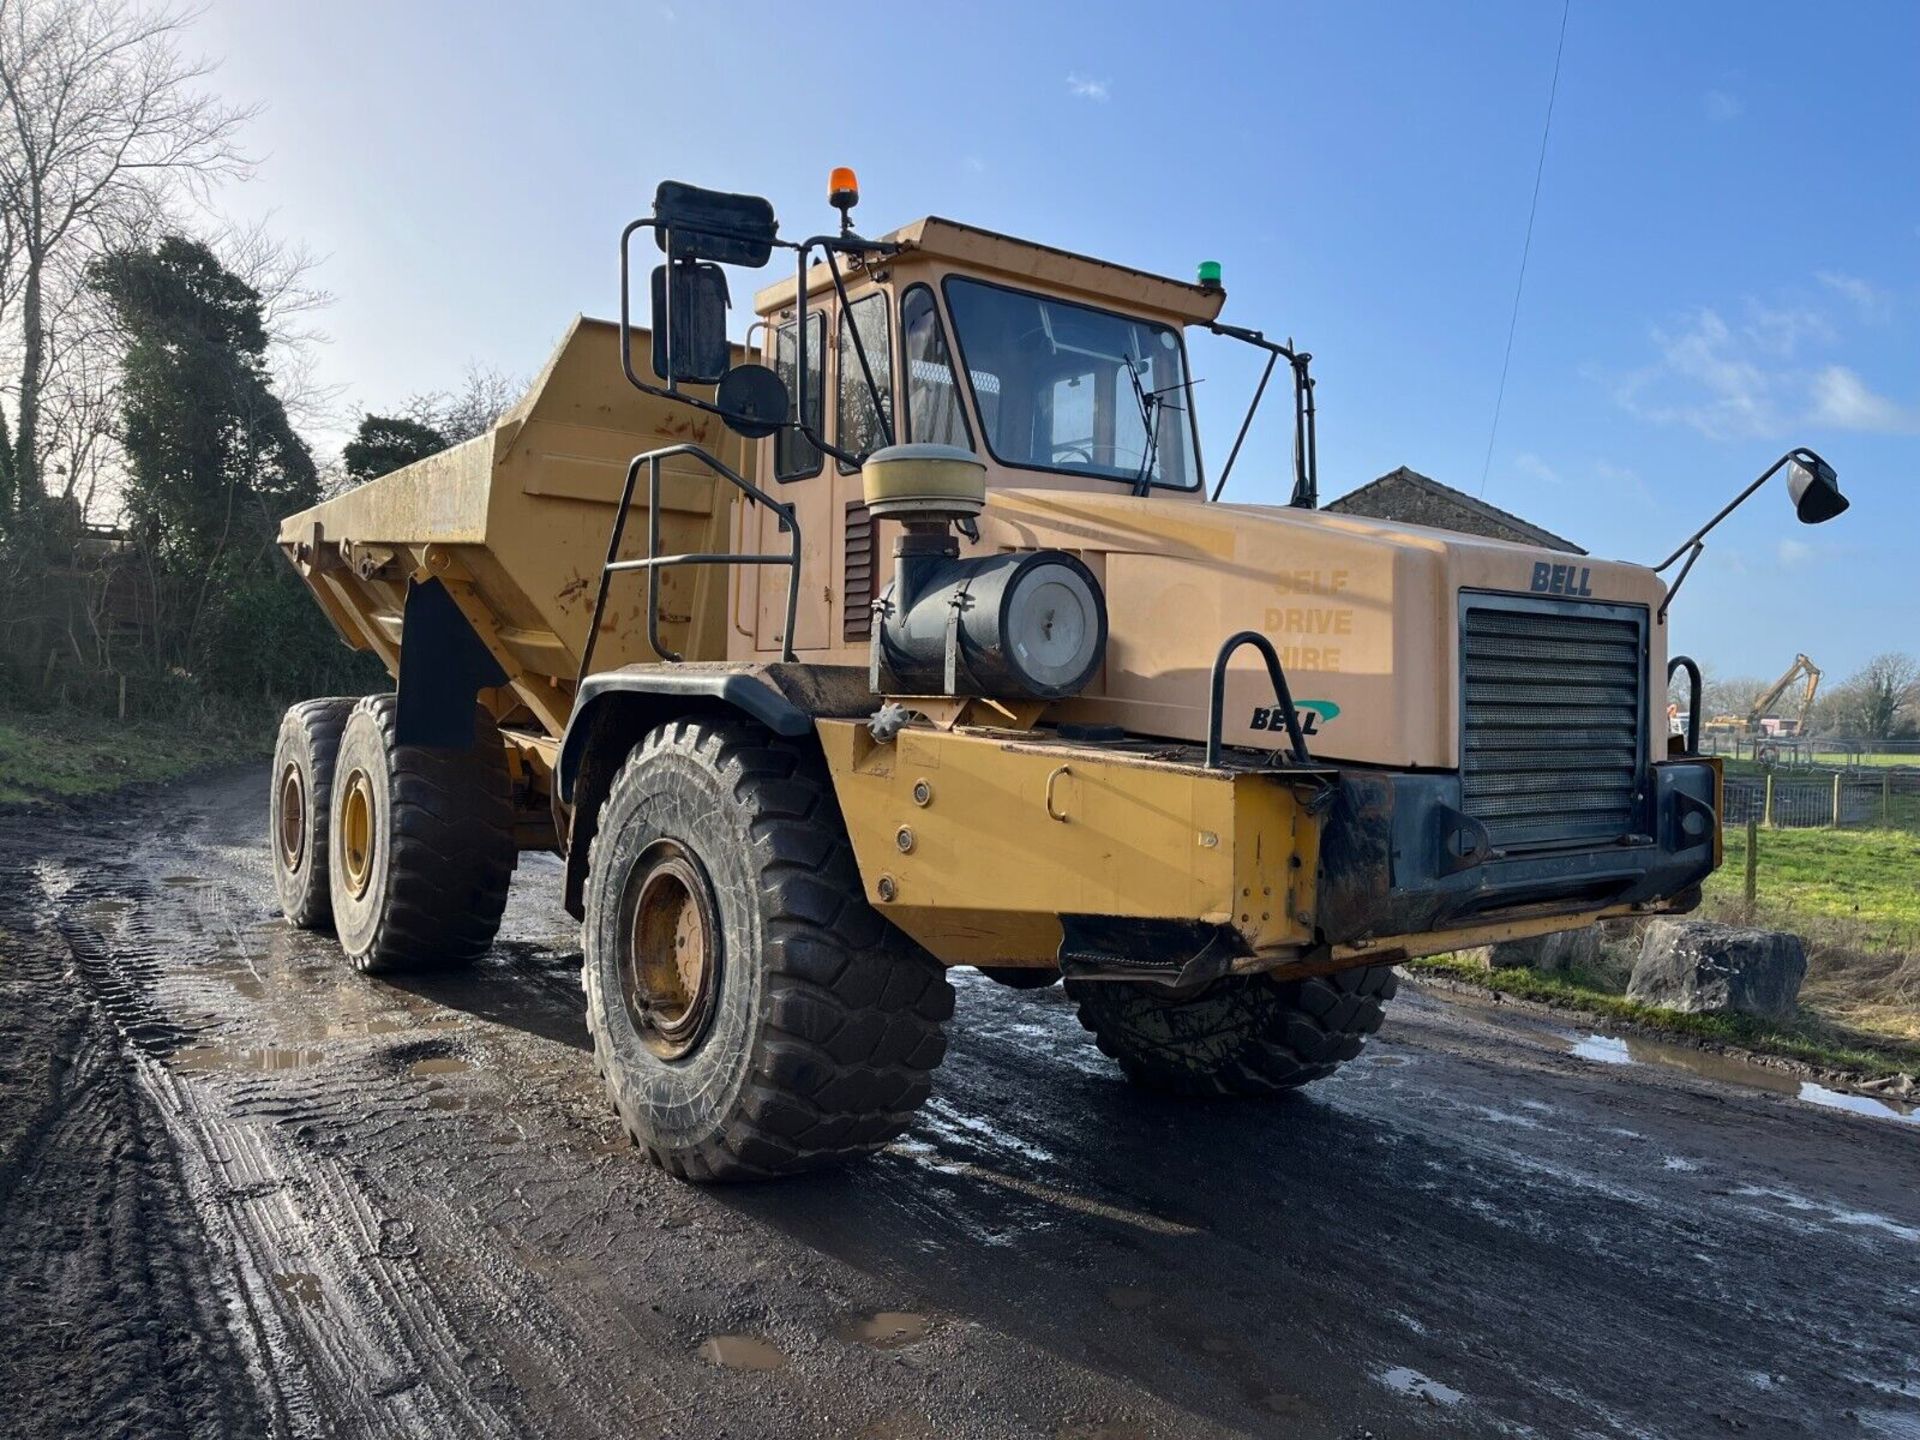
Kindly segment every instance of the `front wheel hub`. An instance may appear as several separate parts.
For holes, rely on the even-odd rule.
[[[619,962],[622,990],[629,1017],[646,1048],[665,1060],[679,1059],[692,1051],[704,1036],[713,1016],[719,980],[719,931],[708,881],[692,855],[676,842],[662,839],[647,849],[629,875],[623,907],[628,917],[622,928]]]

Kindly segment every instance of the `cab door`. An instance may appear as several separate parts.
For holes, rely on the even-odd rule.
[[[783,431],[773,440],[773,494],[794,507],[802,532],[802,568],[794,638],[795,651],[823,652],[855,647],[864,654],[879,560],[873,527],[865,520],[860,473],[854,465],[825,454],[796,432]],[[845,316],[835,315],[830,344],[826,313],[809,310],[806,396],[798,395],[796,328],[791,320],[773,329],[775,367],[805,411],[809,424],[849,454],[863,455],[885,444],[894,412],[892,331],[889,292],[879,287],[851,299]],[[757,651],[780,651],[785,617],[787,571],[778,567],[761,567],[755,639]],[[763,553],[781,553],[790,542],[771,514],[760,514],[758,539]],[[855,328],[868,365],[863,369],[854,342]],[[830,429],[826,398],[833,395]]]

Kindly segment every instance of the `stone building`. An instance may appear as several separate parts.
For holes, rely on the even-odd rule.
[[[1403,466],[1323,506],[1328,511],[1418,525],[1543,547],[1572,554],[1588,554],[1583,548],[1520,517]]]

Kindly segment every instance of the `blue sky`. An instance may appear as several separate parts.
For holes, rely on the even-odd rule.
[[[278,4],[216,0],[195,29],[227,96],[265,105],[251,133],[261,170],[218,203],[312,244],[334,297],[322,370],[361,407],[452,384],[470,360],[531,373],[574,311],[613,312],[616,233],[667,176],[769,195],[789,232],[826,227],[827,168],[858,167],[868,234],[932,212],[1185,277],[1202,258],[1224,263],[1230,319],[1295,338],[1317,356],[1323,493],[1330,497],[1403,463],[1470,492],[1479,490],[1562,9],[1552,0],[1466,6],[1355,4],[868,7],[802,14],[789,4]],[[1484,495],[1605,555],[1657,559],[1789,444],[1810,443],[1834,462],[1856,508],[1818,531],[1794,526],[1782,486],[1723,526],[1675,610],[1676,640],[1723,674],[1773,675],[1803,649],[1838,677],[1882,649],[1920,650],[1913,580],[1920,513],[1920,6],[1573,2],[1511,372]],[[1196,342],[1202,434],[1211,464],[1222,461],[1254,374],[1246,357]],[[1283,404],[1269,409],[1234,474],[1235,499],[1284,500],[1289,440]]]

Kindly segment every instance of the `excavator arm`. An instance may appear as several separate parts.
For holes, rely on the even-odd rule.
[[[1799,713],[1799,731],[1805,732],[1823,673],[1803,652],[1795,657],[1795,661],[1776,682],[1755,699],[1747,715],[1747,727],[1750,733],[1760,731],[1762,719],[1795,682],[1804,676],[1805,682]]]

